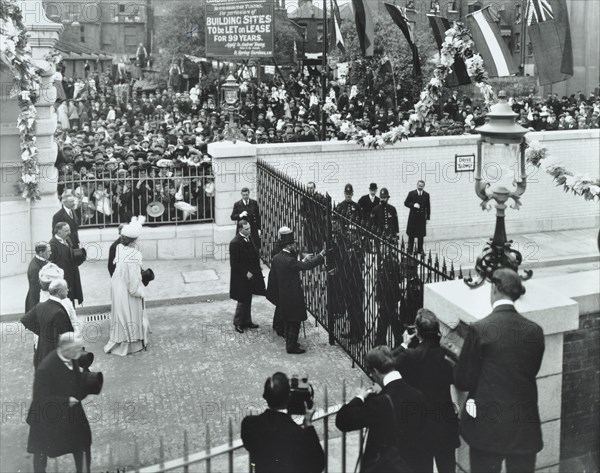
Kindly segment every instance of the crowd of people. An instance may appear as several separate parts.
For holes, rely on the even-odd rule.
[[[83,224],[115,224],[129,221],[132,215],[145,214],[149,223],[212,219],[213,213],[214,180],[211,172],[212,161],[207,152],[208,143],[225,139],[241,139],[253,144],[316,141],[321,137],[321,112],[324,108],[374,135],[381,134],[407,120],[414,111],[412,101],[405,97],[394,103],[393,95],[381,91],[367,95],[356,86],[341,86],[335,81],[329,81],[326,103],[321,102],[320,77],[291,73],[285,81],[277,76],[259,83],[255,80],[242,80],[240,87],[240,105],[232,123],[228,110],[219,106],[219,81],[203,79],[188,91],[177,81],[163,87],[156,84],[149,90],[143,89],[145,83],[118,72],[114,74],[91,72],[74,82],[65,77],[55,83],[61,91],[56,106],[58,122],[56,137],[59,149],[56,165],[59,170],[59,195],[66,191],[77,197]],[[596,95],[577,93],[569,97],[550,94],[544,99],[532,96],[511,98],[510,102],[521,125],[535,131],[599,128],[600,100]],[[485,123],[485,109],[465,94],[461,95],[455,90],[443,103],[433,109],[414,136],[438,136],[476,133],[475,129]],[[327,117],[326,140],[345,140],[349,138]]]

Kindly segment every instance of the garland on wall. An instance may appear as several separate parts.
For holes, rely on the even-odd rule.
[[[343,134],[349,137],[347,141],[354,141],[363,146],[376,149],[408,138],[409,133],[414,132],[420,124],[424,122],[431,109],[441,98],[441,92],[445,80],[450,73],[457,55],[464,60],[469,75],[483,95],[486,105],[490,105],[497,100],[489,81],[489,77],[483,66],[483,60],[479,54],[473,52],[474,46],[471,34],[467,28],[461,22],[455,22],[451,28],[445,32],[446,36],[440,52],[439,62],[434,70],[432,78],[421,93],[419,102],[415,106],[415,112],[401,124],[380,135],[371,135],[365,130],[360,130],[352,123],[347,120],[342,120],[340,114],[331,114],[330,118]]]
[[[600,178],[592,179],[589,175],[575,174],[567,170],[562,164],[558,158],[551,156],[547,149],[538,142],[527,139],[526,160],[537,168],[541,168],[551,175],[556,182],[558,186],[562,185],[565,192],[572,192],[577,195],[583,196],[585,200],[589,200],[600,199]]]
[[[22,167],[22,175],[18,184],[22,196],[31,201],[40,199],[38,186],[39,180],[39,166],[35,132],[35,122],[36,116],[35,99],[39,90],[40,78],[38,74],[38,69],[34,63],[20,9],[14,0],[2,0],[0,7],[0,31],[1,35],[0,48],[0,60],[10,68],[14,76],[14,85],[11,91],[11,97],[17,97],[21,112],[18,117],[17,124],[20,135],[20,140]]]

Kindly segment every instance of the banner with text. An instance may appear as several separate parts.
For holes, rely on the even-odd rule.
[[[206,4],[206,55],[210,56],[246,58],[267,57],[273,57],[273,1],[238,2],[213,0]]]

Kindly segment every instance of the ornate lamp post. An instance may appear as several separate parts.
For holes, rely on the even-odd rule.
[[[498,95],[499,102],[491,107],[487,123],[476,129],[480,134],[477,147],[477,156],[475,182],[475,192],[482,201],[481,205],[484,210],[491,210],[491,200],[496,201],[496,225],[494,237],[488,241],[482,253],[477,259],[475,269],[478,274],[477,281],[470,277],[465,279],[465,283],[472,288],[479,287],[486,280],[491,281],[493,272],[499,268],[510,268],[516,271],[523,260],[520,252],[511,248],[512,240],[507,241],[504,218],[508,200],[512,199],[514,203],[511,207],[518,210],[521,204],[520,197],[526,190],[525,157],[525,144],[524,135],[529,131],[514,122],[517,116],[507,103],[505,91],[500,91]],[[495,170],[496,178],[493,184],[482,179],[482,169],[488,171]],[[521,277],[525,280],[531,278],[533,271],[527,270]]]
[[[227,109],[230,115],[230,127],[233,122],[233,113],[237,110],[237,106],[239,101],[239,91],[240,87],[235,78],[230,74],[221,87],[222,93],[222,98],[223,102],[227,104]]]

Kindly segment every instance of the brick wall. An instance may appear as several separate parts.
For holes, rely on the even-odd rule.
[[[580,329],[564,334],[563,363],[562,409],[561,418],[561,472],[590,472],[599,470],[600,429],[599,425],[600,413],[600,312],[580,316]]]
[[[340,142],[290,143],[283,145],[258,145],[257,156],[270,163],[302,182],[315,181],[319,192],[329,192],[336,201],[342,200],[344,184],[350,183],[354,185],[355,201],[366,192],[371,181],[389,189],[391,197],[390,203],[398,208],[401,228],[405,228],[409,210],[402,206],[407,192],[415,188],[417,179],[425,179],[426,189],[431,195],[432,207],[431,221],[428,227],[428,236],[437,239],[465,238],[492,235],[495,223],[495,212],[481,211],[479,198],[475,195],[473,173],[454,173],[454,154],[476,154],[476,135],[461,136],[414,138],[380,150],[367,150],[353,143]],[[564,193],[543,170],[527,166],[528,177],[527,190],[522,197],[522,208],[518,211],[509,208],[506,213],[507,234],[593,227],[598,226],[598,202],[585,202],[581,197]],[[561,158],[566,168],[576,173],[587,173],[594,178],[600,175],[598,156],[600,152],[600,134],[597,129],[556,133],[531,133],[531,138],[540,141],[553,155]]]

